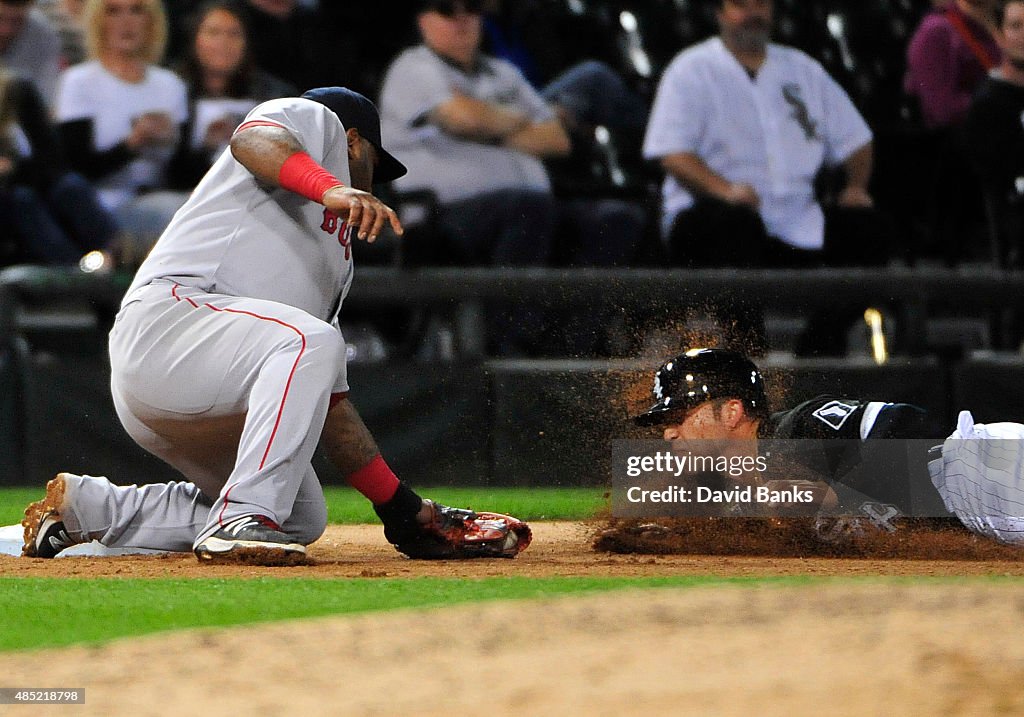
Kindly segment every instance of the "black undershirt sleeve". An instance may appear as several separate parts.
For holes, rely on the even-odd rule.
[[[16,80],[11,89],[16,107],[17,119],[31,146],[31,157],[19,164],[19,172],[21,181],[44,190],[52,184],[66,169],[58,140],[43,101],[39,94],[28,81]]]
[[[138,156],[122,141],[107,150],[100,151],[95,149],[93,121],[88,119],[59,123],[58,131],[68,161],[72,168],[92,180],[100,179],[122,168]]]

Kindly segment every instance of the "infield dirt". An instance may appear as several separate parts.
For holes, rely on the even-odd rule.
[[[0,655],[2,685],[85,686],[85,706],[29,707],[30,714],[149,715],[218,713],[247,710],[273,715],[439,715],[459,712],[528,715],[759,715],[1024,715],[1024,590],[1016,580],[1003,582],[843,582],[784,587],[730,585],[626,592],[299,621],[118,640],[102,647],[77,647]],[[394,554],[375,526],[337,526],[311,548],[311,566],[264,568],[199,565],[191,555],[42,560],[0,557],[0,574],[75,577],[298,576],[396,578],[426,575],[469,578],[496,575],[909,576],[1024,575],[1024,552],[1002,549],[982,555],[970,534],[959,535],[961,553],[938,558],[854,558],[607,554],[593,551],[592,541],[603,526],[572,523],[537,523],[531,549],[514,560],[413,562]]]
[[[593,543],[607,526],[603,523],[533,522],[534,541],[527,551],[512,560],[414,561],[403,558],[385,543],[380,526],[330,526],[324,536],[309,549],[310,565],[272,568],[199,564],[191,554],[98,558],[82,557],[47,560],[0,556],[0,575],[91,577],[323,577],[328,578],[445,576],[471,578],[493,576],[611,576],[708,575],[735,576],[783,575],[830,575],[839,576],[888,575],[954,576],[967,575],[1024,575],[1024,550],[1002,546],[963,531],[925,530],[908,531],[900,540],[888,539],[875,554],[862,551],[855,557],[825,557],[808,549],[806,555],[794,554],[792,548],[782,557],[764,554],[762,541],[779,540],[780,550],[791,541],[792,531],[779,531],[776,538],[762,529],[761,541],[750,540],[744,521],[733,519],[717,525],[713,540],[707,529],[693,536],[706,542],[694,544],[693,554],[619,554],[594,551]]]

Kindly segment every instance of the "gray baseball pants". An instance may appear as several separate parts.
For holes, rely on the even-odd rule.
[[[265,515],[281,525],[283,531],[305,545],[316,540],[326,527],[326,507],[321,487],[310,462],[326,418],[331,394],[348,392],[344,341],[339,329],[297,308],[269,301],[215,294],[161,280],[135,291],[116,319],[109,338],[114,406],[126,430],[139,445],[180,471],[188,482],[118,487],[105,478],[85,476],[68,479],[61,514],[73,538],[98,540],[109,547],[134,547],[186,551],[235,517],[252,514]]]

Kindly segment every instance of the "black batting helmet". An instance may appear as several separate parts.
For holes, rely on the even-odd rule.
[[[655,374],[653,392],[656,403],[643,413],[632,418],[639,425],[646,426],[660,424],[670,412],[693,407],[710,400],[735,398],[744,401],[754,415],[767,416],[767,401],[763,379],[759,370],[748,358],[736,352],[717,348],[701,348],[690,350],[666,362]]]

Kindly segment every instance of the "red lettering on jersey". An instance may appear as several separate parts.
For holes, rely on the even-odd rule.
[[[325,208],[324,211],[324,219],[321,225],[321,229],[330,234],[338,233],[338,241],[345,249],[345,259],[348,260],[351,256],[350,242],[347,222],[340,220],[340,217],[331,211]]]
[[[330,234],[334,234],[338,230],[339,224],[339,216],[328,209],[324,208],[324,218],[320,228],[324,231]]]
[[[351,253],[348,223],[342,222],[342,227],[339,233],[338,241],[345,249],[345,259],[348,260],[351,258]]]

